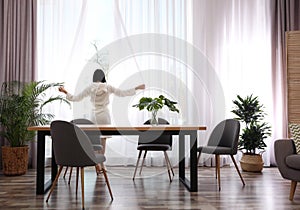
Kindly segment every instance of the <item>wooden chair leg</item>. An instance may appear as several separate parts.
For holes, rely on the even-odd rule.
[[[170,168],[173,175],[174,177],[175,175],[173,169],[173,167],[168,156],[169,155],[166,155],[168,162]]]
[[[112,201],[113,199],[113,197],[110,185],[107,175],[106,171],[104,167],[104,165],[105,164],[101,163],[101,166],[104,177],[109,191],[111,198]]]
[[[140,150],[139,153],[136,165],[133,177],[133,181],[135,178],[136,172],[138,167],[140,158],[142,153],[142,150]]]
[[[297,184],[297,182],[295,181],[291,181],[290,193],[289,200],[292,201],[293,201],[294,196]]]
[[[170,170],[167,156],[166,151],[164,151],[164,154],[166,162],[167,169],[170,182],[172,182],[171,174]]]
[[[64,180],[67,173],[69,167],[66,167],[66,168],[63,176]]]
[[[102,146],[102,150],[100,150],[100,153],[104,155],[106,150],[106,138],[101,138],[100,143]]]
[[[76,167],[76,198],[77,196],[78,191],[78,187],[79,173],[79,167]]]
[[[46,200],[47,203],[49,199],[51,194],[52,194],[53,191],[55,186],[56,186],[58,179],[62,171],[63,167],[64,166],[60,166],[59,169],[58,173],[55,178],[54,182],[53,182],[49,193]]]
[[[81,167],[81,185],[82,199],[82,209],[84,209],[84,167]]]
[[[237,164],[233,156],[234,155],[230,155],[233,163],[234,163],[236,169],[243,184],[245,187],[245,183],[239,169]]]
[[[215,172],[215,178],[217,179],[218,178],[217,169],[217,161],[218,163],[217,155],[215,155],[215,165],[216,163]]]
[[[69,185],[71,180],[73,167],[70,167],[69,179],[68,183]]]
[[[139,174],[141,175],[143,166],[144,164],[147,153],[147,150],[145,150],[144,155],[141,166]]]
[[[219,191],[221,190],[221,185],[220,181],[221,183],[220,178],[220,155],[216,155],[216,165],[217,175],[218,179]]]
[[[102,171],[101,166],[97,164],[96,166],[95,164],[95,170],[97,175],[99,175]]]

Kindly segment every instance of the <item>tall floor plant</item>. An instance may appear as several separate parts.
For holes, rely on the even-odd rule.
[[[237,100],[232,100],[235,106],[232,111],[237,117],[236,119],[240,120],[244,125],[240,137],[239,145],[239,149],[243,152],[243,156],[241,162],[242,169],[245,171],[252,171],[252,169],[247,169],[252,165],[258,165],[257,167],[253,167],[255,171],[262,171],[263,162],[260,154],[266,146],[265,139],[271,135],[271,128],[268,123],[264,122],[265,118],[264,106],[260,102],[257,96],[253,96],[252,94],[243,98],[237,94]],[[254,160],[254,163],[248,164],[247,160]]]
[[[24,146],[29,141],[33,140],[34,132],[26,130],[29,126],[40,125],[44,125],[50,122],[54,115],[50,113],[43,113],[43,107],[51,102],[58,101],[70,104],[69,102],[59,95],[55,96],[50,96],[46,93],[52,88],[58,87],[62,85],[62,83],[47,83],[44,81],[35,81],[24,84],[17,82],[11,82],[3,83],[1,92],[0,105],[0,122],[3,129],[1,133],[9,143],[11,147]]]
[[[58,95],[56,96],[52,96],[48,94],[51,88],[61,87],[62,83],[48,83],[44,81],[34,81],[29,83],[13,82],[6,82],[2,84],[0,102],[0,126],[1,128],[0,135],[4,137],[10,145],[8,146],[2,146],[2,158],[4,173],[6,175],[18,175],[23,174],[27,171],[28,155],[28,146],[25,146],[34,139],[35,132],[27,130],[29,126],[42,125],[48,124],[54,116],[52,113],[43,113],[43,107],[55,101],[65,102],[63,103],[70,103],[65,100],[63,96]],[[21,158],[21,154],[23,154]]]

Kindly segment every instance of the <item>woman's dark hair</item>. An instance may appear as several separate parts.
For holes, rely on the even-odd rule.
[[[93,75],[93,82],[100,82],[104,83],[106,82],[105,75],[103,71],[104,70],[98,69],[96,69]]]

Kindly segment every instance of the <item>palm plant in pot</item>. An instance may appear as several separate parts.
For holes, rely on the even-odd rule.
[[[31,82],[23,84],[20,82],[6,82],[2,84],[0,102],[0,126],[1,128],[0,135],[6,139],[8,143],[8,146],[2,146],[2,153],[3,173],[6,175],[21,175],[26,173],[28,165],[28,143],[33,140],[35,135],[34,131],[29,131],[26,129],[30,126],[48,124],[54,116],[49,113],[43,113],[43,107],[48,104],[54,101],[59,101],[69,103],[61,96],[48,96],[47,91],[51,88],[61,86],[61,83],[46,83],[43,81],[35,82]]]
[[[259,103],[258,97],[254,97],[251,93],[251,95],[244,98],[238,95],[236,100],[232,100],[235,106],[231,113],[237,114],[237,119],[244,123],[244,127],[240,136],[239,148],[243,153],[240,163],[243,171],[257,172],[261,172],[263,168],[263,162],[261,154],[266,146],[264,140],[271,135],[271,129],[267,122],[263,122],[265,117],[265,113],[263,109],[263,105]]]
[[[177,102],[172,101],[164,96],[163,95],[159,95],[161,96],[153,98],[149,97],[143,97],[140,99],[138,104],[133,105],[133,107],[136,107],[140,109],[138,110],[143,110],[145,107],[150,113],[151,111],[151,118],[150,123],[153,125],[157,125],[158,123],[157,112],[165,106],[167,106],[169,110],[175,112],[179,113],[179,109],[176,106]]]

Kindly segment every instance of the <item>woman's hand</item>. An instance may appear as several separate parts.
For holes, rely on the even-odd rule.
[[[67,92],[64,87],[65,86],[60,86],[58,89],[59,91],[64,93],[67,94]]]
[[[135,90],[141,89],[145,89],[145,84],[141,84],[141,85],[135,87]]]

